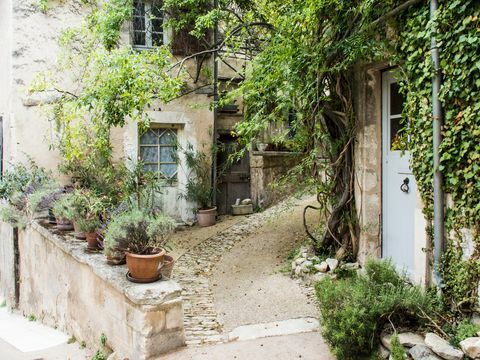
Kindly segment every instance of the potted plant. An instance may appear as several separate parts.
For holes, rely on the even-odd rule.
[[[200,226],[213,226],[216,222],[216,212],[217,208],[212,204],[213,202],[214,187],[211,178],[211,167],[210,160],[205,152],[195,151],[191,145],[189,145],[184,153],[187,165],[190,171],[186,185],[184,194],[180,195],[186,199],[197,204],[198,208],[196,209],[197,217],[197,221]]]
[[[110,221],[105,234],[104,243],[105,253],[108,254],[115,251],[125,251],[128,270],[127,278],[131,281],[146,283],[155,281],[159,279],[159,264],[161,263],[166,252],[164,248],[165,244],[175,227],[175,221],[171,218],[163,214],[154,214],[136,208],[131,210],[126,211]]]
[[[77,215],[75,219],[77,225],[78,231],[85,233],[85,237],[87,241],[87,248],[90,250],[94,250],[98,249],[98,235],[97,231],[101,225],[101,216],[104,215],[109,205],[108,197],[99,195],[95,192],[90,190],[82,189],[76,192],[74,196],[74,206],[77,208],[76,213]]]
[[[55,216],[57,225],[56,226],[58,230],[65,231],[69,231],[73,230],[73,225],[72,221],[75,216],[75,212],[72,206],[72,194],[65,194],[56,201],[53,206],[53,212]]]

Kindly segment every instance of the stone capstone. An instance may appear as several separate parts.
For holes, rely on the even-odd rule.
[[[327,259],[326,260],[327,265],[328,264],[330,271],[334,271],[338,266],[338,260],[333,258],[329,258]]]
[[[427,333],[425,339],[425,343],[434,353],[438,355],[442,358],[448,360],[463,360],[463,353],[461,350],[457,349],[451,345],[445,340],[437,335],[433,333]]]
[[[462,350],[469,358],[477,360],[480,359],[480,337],[470,337],[460,342],[460,346]]]
[[[416,345],[409,349],[409,353],[413,360],[441,360],[441,358],[434,354],[427,346],[423,345]]]

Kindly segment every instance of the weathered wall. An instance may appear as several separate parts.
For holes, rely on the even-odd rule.
[[[160,354],[184,345],[183,311],[179,285],[172,280],[146,284],[132,284],[125,279],[126,266],[108,266],[102,254],[85,253],[85,242],[78,241],[70,237],[65,238],[54,235],[36,223],[19,233],[20,269],[20,290],[19,309],[25,315],[33,314],[41,321],[51,326],[55,326],[75,336],[77,340],[84,341],[92,349],[98,348],[101,334],[105,334],[108,340],[107,344],[115,351],[119,358],[142,359],[155,358]]]
[[[9,307],[15,307],[15,259],[14,236],[14,229],[8,224],[0,222],[0,298],[4,299]]]
[[[256,151],[251,153],[250,157],[251,183],[251,190],[252,200],[255,205],[265,208],[275,203],[291,189],[284,189],[283,191],[273,190],[270,186],[273,182],[277,180],[297,163],[295,153],[266,151],[264,152]]]
[[[354,73],[354,105],[357,118],[357,129],[355,147],[355,198],[360,226],[359,261],[363,263],[369,257],[382,257],[382,233],[381,229],[382,215],[382,102],[382,83],[381,78],[383,70],[387,68],[387,64],[382,63],[365,66],[359,66]],[[418,191],[416,197],[414,240],[414,269],[413,274],[414,280],[420,283],[428,283],[430,276],[430,270],[427,264],[427,256],[425,251],[427,247],[426,222],[422,212],[423,205]]]
[[[2,53],[0,61],[0,114],[4,116],[5,162],[23,162],[30,156],[40,165],[52,170],[62,182],[68,182],[68,178],[60,175],[56,170],[61,159],[58,153],[49,149],[56,137],[55,125],[41,113],[39,104],[55,98],[55,94],[28,95],[27,90],[36,74],[52,67],[59,53],[58,38],[62,30],[79,25],[86,11],[78,0],[58,1],[50,1],[49,9],[46,14],[39,11],[35,1],[19,0],[12,3],[6,0],[1,2],[0,42]],[[180,145],[185,146],[189,143],[199,147],[203,144],[210,148],[212,140],[213,115],[208,106],[211,99],[204,95],[192,93],[167,105],[159,104],[152,113],[153,122],[162,126],[177,127]],[[160,200],[164,205],[164,210],[181,222],[193,219],[193,205],[178,197],[183,191],[186,181],[186,169],[181,155],[177,184],[165,188]],[[138,129],[135,123],[131,122],[122,129],[112,129],[112,139],[115,160],[122,161],[126,156],[137,160],[138,152]],[[194,74],[196,70],[193,62],[187,62],[184,69],[190,74]],[[127,44],[129,40],[128,26],[124,26],[122,41]],[[197,85],[189,83],[189,88]],[[68,84],[68,78],[64,81]]]

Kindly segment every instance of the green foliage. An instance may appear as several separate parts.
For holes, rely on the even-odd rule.
[[[357,359],[362,355],[368,355],[375,349],[378,342],[378,335],[385,323],[390,322],[396,325],[402,325],[409,324],[415,326],[425,325],[425,320],[421,316],[420,310],[431,315],[437,305],[430,295],[424,292],[420,287],[409,284],[406,278],[396,272],[392,263],[388,261],[377,261],[369,260],[365,267],[366,274],[339,280],[325,279],[316,284],[316,291],[320,309],[320,319],[325,339],[330,343],[336,356],[342,359]]]
[[[170,235],[175,228],[176,224],[172,218],[163,214],[152,214],[140,209],[132,209],[121,214],[112,219],[108,226],[106,231],[104,245],[106,253],[112,253],[118,251],[124,251],[142,255],[143,254],[150,254],[154,248],[164,246]]]
[[[97,350],[95,354],[92,358],[92,360],[105,360],[107,359],[107,355],[101,350]]]
[[[440,93],[444,116],[443,139],[440,152],[441,158],[440,168],[445,178],[444,191],[451,196],[451,203],[446,214],[447,235],[449,239],[448,249],[442,261],[442,269],[445,285],[444,291],[445,297],[454,311],[460,311],[470,308],[476,301],[477,285],[480,280],[480,235],[479,231],[480,205],[480,146],[478,139],[480,132],[480,105],[478,101],[480,94],[480,63],[478,27],[480,16],[480,3],[471,0],[463,1],[455,0],[441,3],[435,21],[429,21],[428,6],[424,4],[418,6],[406,13],[398,21],[397,56],[395,61],[400,65],[400,86],[407,98],[404,106],[405,130],[410,138],[409,148],[413,155],[411,164],[425,207],[426,218],[431,222],[433,201],[432,188],[432,143],[431,82],[433,71],[430,55],[430,36],[434,25],[438,28],[437,41],[441,46],[440,56],[443,81]],[[472,230],[474,245],[473,255],[468,261],[462,258],[461,240],[465,235],[461,230],[465,228]]]
[[[393,360],[402,360],[407,359],[407,355],[404,348],[401,344],[397,333],[396,333],[392,335],[391,340],[391,351],[390,358]]]
[[[467,338],[471,337],[475,337],[480,330],[480,326],[474,324],[467,320],[463,320],[455,327],[452,335],[450,341],[452,345],[458,348],[461,341],[465,340]]]
[[[35,314],[29,314],[27,318],[28,318],[29,321],[33,322],[37,320],[37,316],[36,318]]]
[[[103,332],[100,337],[100,341],[101,345],[105,347],[107,342],[107,338],[105,334]]]
[[[70,193],[69,194],[65,194],[60,197],[55,203],[53,207],[53,212],[56,217],[59,218],[67,219],[71,221],[75,219],[78,215],[75,208],[75,198],[74,194]]]
[[[100,35],[103,46],[108,50],[110,50],[117,46],[120,36],[120,30],[122,25],[127,21],[131,19],[133,12],[133,0],[107,0],[98,15],[98,32]]]
[[[214,189],[211,178],[211,158],[205,151],[196,151],[190,143],[184,151],[185,159],[186,164],[190,171],[185,188],[185,193],[181,195],[183,197],[188,200],[197,204],[199,209],[206,209],[211,208]]]

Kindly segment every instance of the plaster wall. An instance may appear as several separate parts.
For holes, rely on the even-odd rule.
[[[355,197],[360,228],[359,251],[358,256],[361,263],[365,262],[368,257],[382,257],[382,121],[382,92],[381,81],[382,71],[387,68],[387,64],[372,64],[367,66],[359,66],[354,73],[354,104],[357,117],[357,129],[355,147],[355,162],[356,166]],[[423,206],[418,190],[416,196],[416,207],[414,211],[414,259],[413,280],[422,284],[427,284],[430,280],[430,270],[427,260],[428,247],[426,232],[426,222],[422,212]]]
[[[30,157],[39,165],[52,170],[57,178],[65,184],[70,180],[56,171],[61,159],[59,153],[50,149],[50,145],[55,141],[57,134],[54,123],[42,113],[39,105],[53,101],[58,97],[58,93],[28,94],[27,89],[38,72],[50,69],[57,61],[59,53],[58,38],[63,30],[80,24],[86,12],[80,0],[59,1],[51,0],[46,14],[39,11],[35,2],[28,0],[18,0],[14,2],[7,0],[0,3],[2,18],[0,25],[0,43],[3,55],[0,60],[0,114],[4,119],[4,159],[7,168],[9,163],[24,162]],[[212,143],[213,114],[208,107],[210,100],[207,95],[192,93],[168,104],[159,104],[153,107],[150,115],[155,126],[176,127],[180,146],[185,146],[189,143],[200,149],[205,144],[205,149],[209,149]],[[193,217],[193,205],[178,197],[184,189],[188,172],[180,154],[180,160],[177,184],[166,187],[159,199],[165,211],[180,221],[191,221]],[[115,161],[123,161],[127,158],[138,159],[138,129],[136,124],[130,121],[124,128],[113,129],[111,135]],[[184,68],[189,75],[195,74],[195,63],[191,61],[186,63]],[[125,26],[122,33],[122,42],[129,43],[128,26]],[[67,86],[75,85],[66,77],[64,81]],[[187,87],[193,87],[199,84],[188,83]]]
[[[53,234],[39,224],[35,223],[19,233],[20,272],[19,309],[25,316],[34,314],[38,320],[50,326],[57,327],[74,336],[79,341],[85,341],[89,348],[97,350],[102,333],[107,337],[107,346],[114,350],[118,358],[141,359],[157,358],[161,354],[184,345],[185,337],[183,326],[183,311],[180,286],[172,280],[155,282],[150,284],[132,284],[125,279],[126,266],[108,266],[103,255],[85,253],[85,242],[78,241],[70,237],[61,237]]]

